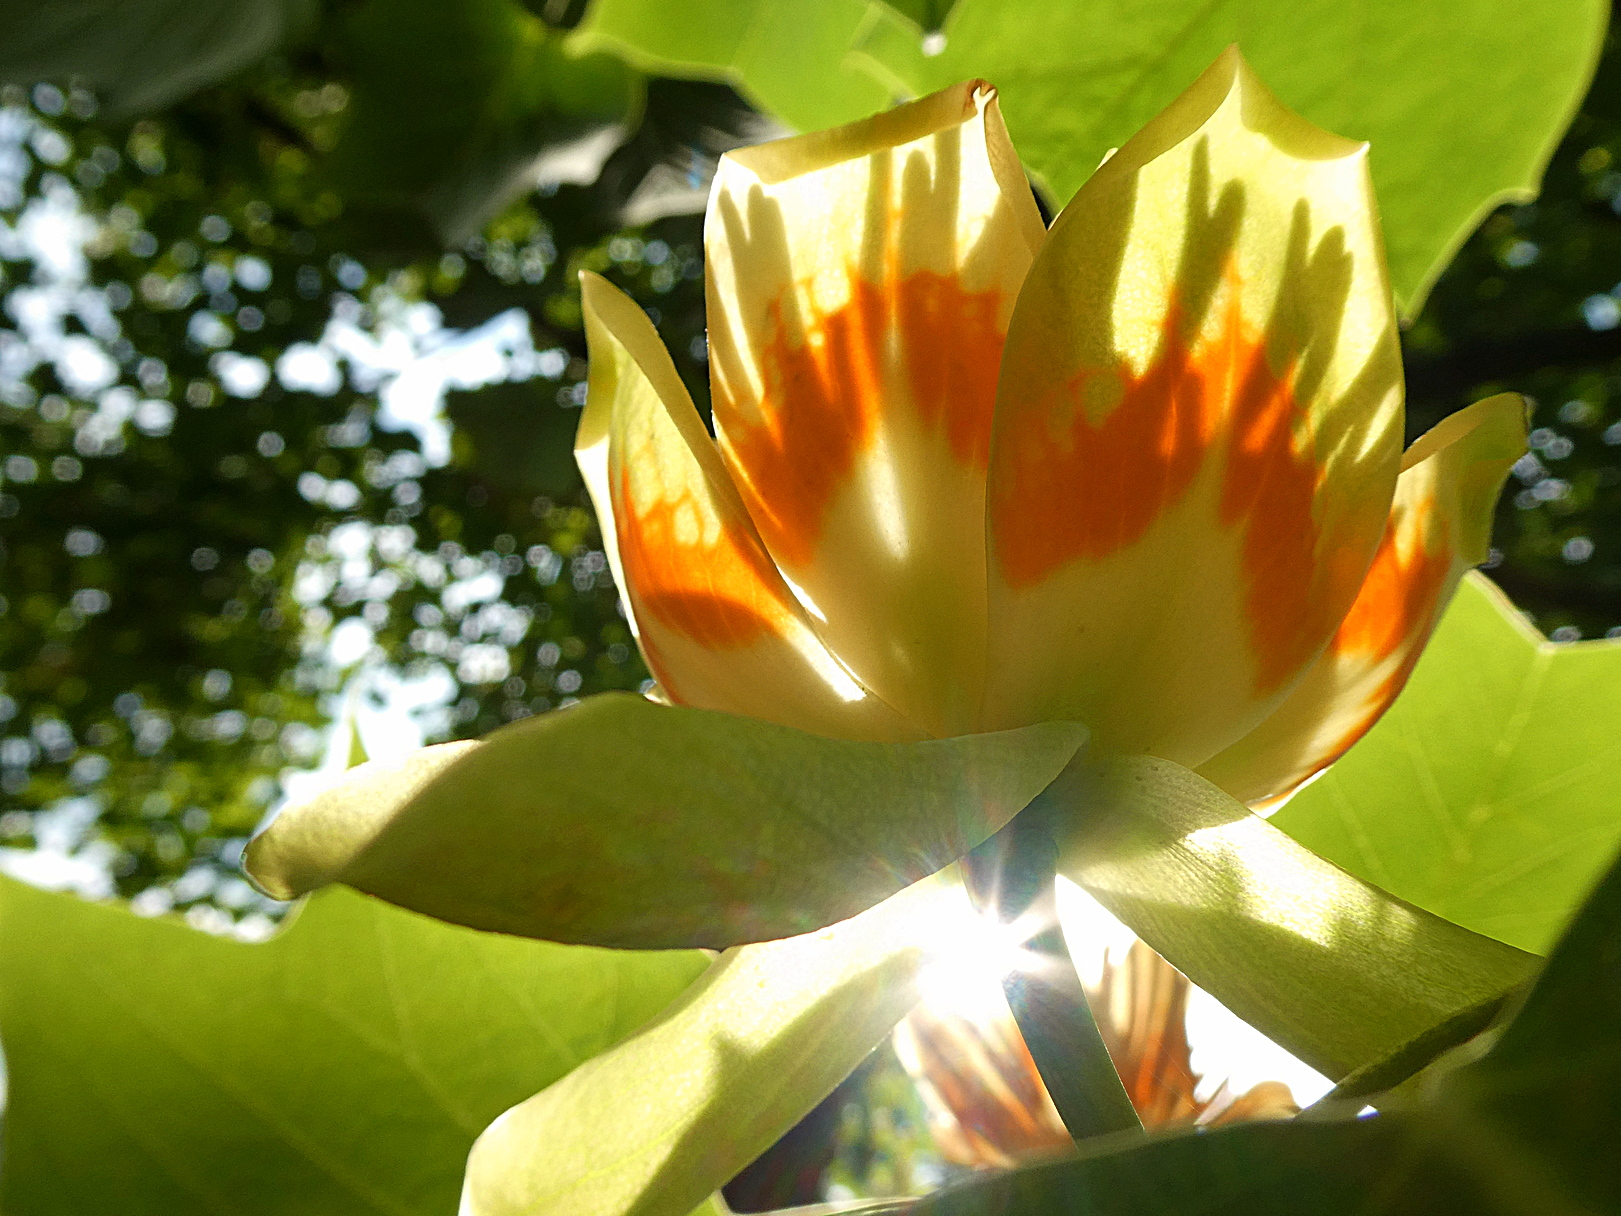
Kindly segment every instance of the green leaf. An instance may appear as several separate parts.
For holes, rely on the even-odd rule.
[[[398,766],[365,765],[310,803],[285,810],[249,847],[247,868],[266,890],[283,898],[337,881],[454,923],[559,941],[648,948],[693,945],[720,947],[802,933],[855,914],[956,859],[1001,827],[1061,771],[1086,737],[1078,723],[1047,723],[1019,730],[903,744],[832,740],[746,717],[655,704],[632,694],[609,693],[505,727],[478,743],[447,744],[419,751]]]
[[[474,236],[483,223],[542,173],[542,154],[586,151],[587,140],[600,144],[595,164],[582,175],[588,180],[619,141],[612,130],[631,119],[642,103],[642,80],[615,56],[571,53],[562,33],[552,30],[517,0],[367,0],[341,14],[339,44],[352,80],[351,113],[327,166],[333,183],[362,214],[397,212],[428,225],[438,239],[451,246]]]
[[[276,939],[253,945],[211,937],[170,919],[153,920],[0,879],[0,1030],[9,1077],[0,1208],[33,1216],[219,1216],[438,1216],[453,1211],[465,1157],[478,1132],[503,1109],[615,1043],[658,1012],[708,966],[697,952],[638,954],[529,942],[445,926],[343,890],[316,895]]]
[[[319,7],[315,0],[49,0],[8,0],[0,6],[0,27],[7,32],[0,44],[0,82],[27,86],[46,79],[64,84],[76,77],[97,90],[105,107],[118,117],[162,108],[249,66],[313,23]]]
[[[1094,1216],[1304,1216],[1461,1212],[1497,1213],[1495,1208],[1448,1207],[1443,1201],[1458,1198],[1453,1191],[1416,1187],[1389,1203],[1379,1184],[1405,1145],[1404,1127],[1384,1118],[1362,1122],[1310,1123],[1297,1121],[1253,1124],[1215,1132],[1162,1136],[1129,1151],[1092,1152],[1081,1158],[1004,1172],[987,1172],[965,1183],[924,1197],[911,1211],[911,1216],[1051,1216],[1055,1213]]]
[[[850,921],[806,936],[732,949],[652,1025],[502,1116],[481,1136],[469,1159],[461,1216],[683,1216],[767,1148],[838,1084],[916,1002],[919,970],[930,960],[925,946],[968,909],[960,886],[941,877],[920,883]]]
[[[1436,1104],[1453,1111],[1470,1135],[1473,1162],[1498,1194],[1541,1195],[1547,1212],[1614,1212],[1621,1209],[1621,1159],[1614,1130],[1621,1118],[1621,860],[1611,867],[1550,955],[1546,968],[1516,1014],[1483,1057],[1436,1078]]]
[[[939,30],[957,0],[884,0],[888,7],[918,26],[920,32],[926,33]]]
[[[582,48],[609,50],[648,73],[727,80],[765,110],[804,131],[851,122],[887,107],[894,97],[891,88],[847,60],[851,46],[880,15],[895,16],[875,0],[596,0],[575,36]]]
[[[1186,88],[1228,44],[1236,43],[1263,80],[1292,108],[1328,131],[1372,144],[1371,168],[1380,205],[1394,290],[1407,315],[1415,315],[1435,277],[1493,206],[1534,197],[1544,168],[1592,79],[1609,9],[1601,0],[1555,0],[1531,6],[1512,0],[1439,0],[1416,7],[1404,0],[1371,0],[1351,7],[1334,0],[1138,0],[1128,5],[1053,5],[1042,0],[959,0],[946,23],[944,52],[929,57],[905,21],[877,24],[861,49],[890,78],[918,95],[981,76],[998,85],[1010,133],[1021,156],[1061,200],[1067,200],[1112,148],[1119,146]]]
[[[1058,870],[1083,887],[1182,972],[1251,1024],[1328,1076],[1337,1078],[1389,1055],[1433,1026],[1502,994],[1533,972],[1537,959],[1393,898],[1322,859],[1200,777],[1168,761],[1136,756],[1091,767],[1076,765],[1045,794],[1038,806],[1054,805],[1063,822]]]
[[[932,58],[903,21],[877,25],[862,49],[891,78],[919,95],[977,75],[997,83],[1010,132],[1025,164],[1045,180],[1057,199],[1066,201],[1112,148],[1119,146],[1186,88],[1228,44],[1236,43],[1263,80],[1290,106],[1324,129],[1372,144],[1371,167],[1384,227],[1393,287],[1406,315],[1415,316],[1431,284],[1462,242],[1495,205],[1534,198],[1544,168],[1592,79],[1609,9],[1601,0],[1552,0],[1531,7],[1513,0],[1441,0],[1416,7],[1404,0],[1372,0],[1350,7],[1336,0],[1139,0],[1129,5],[1054,5],[1038,0],[960,0],[945,25],[945,50]]]
[[[1439,1212],[1580,1216],[1621,1211],[1621,1182],[1614,1130],[1621,1114],[1621,871],[1614,866],[1551,957],[1513,1020],[1455,1056],[1419,1089],[1374,1118],[1303,1119],[1160,1137],[1122,1151],[1095,1150],[1073,1160],[980,1177],[925,1198],[912,1209],[915,1216],[1048,1216],[1055,1211],[1100,1216],[1207,1216],[1237,1212],[1252,1216],[1431,1216]]]
[[[1399,0],[1214,0],[1134,0],[1127,4],[1061,4],[1043,0],[958,0],[944,22],[944,50],[923,39],[917,4],[887,5],[853,0],[816,4],[809,0],[600,0],[587,22],[600,45],[612,46],[651,71],[725,76],[790,126],[806,131],[864,117],[895,96],[922,95],[977,76],[994,82],[1019,156],[1062,203],[1102,161],[1183,90],[1233,42],[1284,101],[1326,130],[1372,143],[1372,170],[1382,212],[1394,289],[1408,316],[1415,315],[1435,277],[1464,239],[1496,204],[1533,198],[1543,169],[1592,78],[1609,8],[1602,0],[1555,0],[1530,6],[1515,0],[1442,0],[1418,6]]]
[[[1468,927],[1531,951],[1545,952],[1621,842],[1613,791],[1621,784],[1621,641],[1554,644],[1544,639],[1482,575],[1465,579],[1402,694],[1380,722],[1331,769],[1292,799],[1271,821],[1310,849],[1403,898]]]

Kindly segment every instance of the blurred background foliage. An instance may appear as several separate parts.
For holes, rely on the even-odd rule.
[[[424,105],[394,95],[436,43],[437,6],[392,5],[411,27],[391,29],[390,56],[356,56],[354,23],[385,20],[378,3],[336,9],[322,37],[154,114],[121,118],[72,82],[9,88],[0,117],[6,329],[0,336],[0,649],[4,844],[82,850],[145,908],[196,906],[195,922],[220,926],[223,913],[272,911],[235,874],[242,839],[279,795],[282,770],[314,762],[341,686],[380,693],[404,684],[432,702],[423,726],[431,737],[470,736],[596,690],[638,687],[646,676],[617,605],[569,447],[586,369],[575,274],[585,266],[605,273],[653,311],[696,391],[704,387],[700,216],[706,167],[760,124],[726,87],[612,73],[624,105],[606,116],[549,118],[572,102],[523,97],[526,128],[481,134],[490,110],[447,98],[535,75],[500,61],[416,78]],[[506,196],[494,216],[441,207],[450,147],[526,172],[521,193],[486,177],[476,194]],[[486,40],[551,46],[557,31],[519,6],[501,4],[507,25]],[[380,119],[392,111],[434,124],[409,138]],[[558,145],[584,165],[549,157]]]
[[[701,406],[706,400],[700,209],[717,155],[773,129],[726,85],[649,77],[608,54],[574,55],[563,37],[584,16],[585,0],[254,0],[135,5],[38,4],[0,59],[0,465],[0,844],[14,863],[43,850],[74,861],[80,887],[114,889],[148,912],[182,909],[199,928],[262,934],[278,911],[239,876],[241,844],[293,774],[317,762],[333,717],[367,699],[409,705],[427,738],[467,737],[606,688],[639,688],[647,677],[617,605],[596,527],[568,452],[586,374],[576,272],[602,271],[649,310]],[[1621,630],[1621,57],[1612,35],[1592,93],[1555,157],[1538,202],[1497,210],[1466,245],[1406,335],[1411,436],[1486,393],[1512,388],[1536,398],[1535,434],[1500,507],[1492,574],[1556,641]],[[921,1129],[891,1116],[907,1107],[892,1061],[879,1061],[825,1110],[838,1126],[830,1178],[871,1194],[909,1190]],[[933,30],[947,5],[896,5]]]

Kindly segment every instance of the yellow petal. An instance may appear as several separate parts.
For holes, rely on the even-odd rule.
[[[920,737],[921,732],[870,693],[830,655],[765,553],[667,352],[645,314],[629,298],[596,275],[582,275],[583,300],[591,357],[588,403],[581,422],[575,451],[598,513],[608,554],[645,659],[663,694],[678,704],[742,714],[836,737],[897,740]]]
[[[1103,745],[1196,765],[1243,735],[1275,705],[1325,644],[1351,604],[1380,539],[1398,468],[1402,420],[1399,351],[1364,147],[1321,131],[1282,107],[1231,49],[1184,94],[1098,170],[1061,215],[1031,270],[1010,328],[998,398],[989,487],[991,670],[982,728],[1061,717],[1085,720]]]
[[[875,692],[936,735],[970,730],[977,712],[984,659],[984,480],[996,378],[1008,318],[1043,226],[987,85],[969,83],[845,128],[765,144],[724,157],[715,181],[706,228],[709,338],[716,430],[741,495],[768,550],[809,609],[828,644]]]
[[[1359,595],[1327,649],[1278,709],[1250,734],[1200,768],[1201,774],[1243,802],[1262,803],[1286,794],[1339,757],[1371,727],[1400,693],[1463,573],[1486,558],[1493,509],[1510,467],[1526,451],[1526,404],[1518,394],[1502,394],[1451,415],[1415,443],[1406,454],[1384,538]]]

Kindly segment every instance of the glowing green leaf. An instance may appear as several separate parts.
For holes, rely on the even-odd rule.
[[[506,727],[481,741],[423,749],[399,766],[363,765],[318,799],[284,811],[249,848],[248,869],[269,891],[284,898],[336,881],[454,923],[561,941],[648,948],[694,945],[719,947],[798,934],[853,915],[956,859],[1002,826],[1061,771],[1086,736],[1077,724],[1048,723],[1013,731],[903,744],[839,741],[724,713],[656,705],[636,695],[610,693]]]
[[[942,939],[941,925],[968,907],[960,886],[940,878],[919,884],[852,920],[811,935],[731,949],[652,1025],[502,1116],[481,1136],[470,1157],[461,1216],[684,1216],[806,1114],[881,1040],[916,1001],[918,971],[929,959],[923,943]]]
[[[1271,821],[1308,847],[1380,887],[1477,931],[1538,953],[1548,948],[1621,842],[1621,818],[1614,795],[1621,782],[1621,641],[1554,644],[1541,637],[1483,575],[1465,579],[1405,689],[1390,711],[1345,757],[1288,803]]]
[[[1008,126],[1021,156],[1063,202],[1089,176],[1109,149],[1119,146],[1192,82],[1228,44],[1237,43],[1255,71],[1287,104],[1324,129],[1372,144],[1371,163],[1396,296],[1410,316],[1447,260],[1488,211],[1501,202],[1534,197],[1544,167],[1591,80],[1609,8],[1599,0],[1554,0],[1529,7],[1511,0],[1438,0],[1418,7],[1400,0],[1372,0],[1352,7],[1332,0],[1140,0],[1124,5],[1052,4],[1040,0],[959,0],[944,25],[944,50],[929,56],[911,24],[895,18],[875,24],[861,48],[893,82],[921,95],[962,79],[984,76],[1000,88]]]
[[[768,111],[805,130],[841,124],[885,108],[892,100],[891,90],[864,71],[845,62],[851,46],[886,7],[875,0],[605,0],[595,0],[576,36],[582,47],[611,50],[645,72],[732,80]]]
[[[152,920],[0,879],[0,1023],[9,1083],[0,1207],[31,1216],[219,1216],[439,1216],[452,1211],[466,1155],[480,1130],[503,1109],[612,1045],[659,1011],[708,965],[697,952],[641,954],[537,943],[449,927],[341,889],[316,895],[276,939],[252,945],[211,937],[172,920]]]
[[[1201,778],[1168,761],[1138,756],[1070,770],[1040,801],[1061,823],[1059,870],[1086,889],[1165,958],[1238,1014],[1314,1067],[1336,1079],[1379,1059],[1451,1016],[1499,996],[1533,972],[1538,959],[1392,898],[1323,860]]]

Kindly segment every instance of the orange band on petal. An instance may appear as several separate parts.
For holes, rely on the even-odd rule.
[[[903,342],[908,371],[917,407],[926,422],[945,433],[956,459],[982,470],[988,465],[996,385],[1005,338],[1003,319],[1006,309],[1001,291],[966,292],[955,278],[922,270],[900,281],[895,293],[899,332]]]
[[[1322,596],[1313,505],[1322,472],[1309,446],[1309,417],[1295,400],[1289,375],[1273,371],[1262,339],[1239,315],[1235,293],[1219,332],[1189,342],[1181,308],[1169,308],[1156,358],[1139,374],[1125,368],[1077,374],[1056,391],[1069,400],[1044,405],[1039,413],[1070,421],[1058,435],[1035,425],[1009,438],[991,478],[991,515],[1002,576],[1011,588],[1031,587],[1067,561],[1103,559],[1140,540],[1157,518],[1186,495],[1217,445],[1225,439],[1220,519],[1227,528],[1242,527],[1247,611],[1257,665],[1256,692],[1266,694],[1299,672],[1333,622],[1322,618],[1337,602]],[[1329,576],[1335,586],[1354,586],[1363,570],[1350,564]],[[1089,420],[1089,398],[1109,409],[1100,424]]]
[[[1328,647],[1335,654],[1356,654],[1380,660],[1394,653],[1439,613],[1443,589],[1455,556],[1444,534],[1444,519],[1436,525],[1443,534],[1432,539],[1433,548],[1417,543],[1403,554],[1394,522],[1387,527],[1361,592]],[[1440,515],[1435,505],[1428,503],[1415,505],[1412,510],[1431,518]]]
[[[699,644],[717,650],[744,648],[779,630],[785,614],[772,582],[775,571],[754,538],[740,535],[736,526],[722,523],[689,495],[640,506],[634,503],[628,474],[615,489],[615,514],[622,520],[621,561],[636,600],[639,616],[651,616]]]
[[[721,440],[740,492],[756,525],[780,559],[795,563],[809,562],[820,538],[822,517],[833,495],[849,476],[858,452],[869,446],[882,399],[875,349],[882,335],[882,313],[876,291],[859,284],[850,303],[816,323],[802,343],[789,342],[778,305],[771,310],[773,339],[759,359],[765,382],[758,409],[749,421],[718,379],[714,386],[716,415],[726,420]]]
[[[1327,649],[1334,656],[1352,656],[1374,664],[1406,649],[1403,658],[1368,697],[1366,712],[1348,726],[1338,742],[1327,749],[1321,761],[1323,768],[1337,760],[1371,728],[1405,687],[1444,608],[1450,579],[1456,578],[1456,555],[1446,537],[1444,520],[1438,520],[1433,550],[1420,543],[1402,554],[1394,522],[1387,529],[1360,594]],[[1414,508],[1427,516],[1439,514],[1432,502]]]
[[[1261,338],[1247,332],[1233,309],[1223,338],[1231,347],[1227,368],[1233,377],[1232,440],[1226,459],[1220,519],[1227,527],[1244,526],[1243,562],[1251,639],[1258,663],[1254,691],[1267,695],[1295,676],[1312,658],[1345,602],[1342,592],[1354,587],[1365,571],[1362,554],[1324,554],[1329,595],[1317,575],[1319,530],[1312,511],[1322,471],[1301,432],[1309,427],[1309,418],[1296,402],[1289,377],[1277,375],[1269,365]]]
[[[809,564],[814,558],[828,504],[850,476],[858,456],[872,445],[886,400],[885,369],[899,353],[906,369],[911,397],[925,423],[944,433],[956,458],[984,469],[988,460],[996,381],[1004,340],[1002,320],[1007,310],[1002,294],[995,290],[968,292],[952,277],[925,270],[877,284],[851,271],[849,301],[809,324],[804,340],[792,340],[780,305],[772,307],[771,339],[759,360],[765,384],[758,408],[743,410],[717,381],[717,414],[726,420],[722,441],[748,509],[772,551],[788,565]]]
[[[1061,565],[1076,559],[1101,559],[1138,540],[1158,516],[1186,493],[1210,445],[1224,375],[1178,339],[1175,316],[1167,319],[1160,356],[1140,375],[1112,370],[1080,373],[1052,392],[1059,400],[1040,403],[1035,416],[1071,419],[1068,428],[1055,435],[1038,424],[1012,434],[999,450],[990,483],[991,515],[1000,569],[1009,587],[1022,588],[1036,584]],[[1100,425],[1088,418],[1088,400],[1117,398]]]
[[[1523,399],[1507,393],[1453,414],[1409,449],[1386,528],[1357,596],[1325,649],[1278,709],[1249,735],[1201,767],[1201,773],[1243,800],[1258,806],[1286,794],[1351,748],[1398,697],[1414,670],[1456,584],[1467,568],[1485,557],[1493,505],[1511,464],[1523,453],[1526,434]]]

